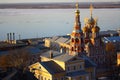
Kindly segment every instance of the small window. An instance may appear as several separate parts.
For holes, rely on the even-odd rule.
[[[43,80],[43,77],[41,75],[41,80]]]
[[[81,64],[80,66],[80,70],[82,68]]]
[[[41,69],[41,66],[38,68]]]
[[[76,70],[76,66],[73,66],[73,69]]]
[[[68,72],[70,69],[68,66],[67,68]]]

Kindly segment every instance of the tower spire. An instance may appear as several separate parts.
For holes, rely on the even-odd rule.
[[[92,18],[92,16],[93,6],[94,5],[90,4],[90,14]]]
[[[81,25],[80,20],[80,16],[79,5],[77,1],[76,5],[75,18],[75,24],[74,29],[76,32],[76,27],[78,27],[80,31]]]
[[[76,10],[80,9],[79,8],[78,0],[77,0],[76,5]]]
[[[75,17],[75,21],[74,28],[71,34],[70,45],[70,50],[69,54],[72,55],[77,55],[78,54],[79,55],[82,51],[83,53],[84,47],[83,49],[84,45],[83,42],[84,44],[83,39],[83,34],[81,29],[80,16],[79,5],[77,1],[76,6]]]

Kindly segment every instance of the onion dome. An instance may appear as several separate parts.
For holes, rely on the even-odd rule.
[[[92,16],[89,20],[88,18],[88,24],[94,25],[95,23],[95,21]]]
[[[96,26],[92,28],[92,32],[94,33],[99,32],[100,28],[97,26]]]
[[[82,29],[84,33],[87,32],[88,32],[88,27],[86,26],[84,27],[82,28],[84,29]]]

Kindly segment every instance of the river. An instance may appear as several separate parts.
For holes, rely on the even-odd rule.
[[[7,38],[7,33],[14,32],[16,36],[16,40],[17,39],[20,37],[17,35],[21,35],[21,39],[32,38],[46,37],[50,36],[65,35],[71,33],[73,29],[74,23],[75,9],[0,9],[0,41],[2,40],[6,40]],[[98,25],[101,29],[102,30],[113,30],[120,29],[120,10],[119,8],[117,9],[94,9],[93,12],[93,17],[98,18]],[[86,17],[90,17],[90,13],[89,9],[80,9],[80,18],[82,26],[83,28],[84,24],[84,18]]]

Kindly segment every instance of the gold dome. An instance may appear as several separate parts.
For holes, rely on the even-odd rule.
[[[92,16],[89,20],[88,18],[88,24],[94,25],[95,23],[95,21]]]
[[[85,27],[84,26],[82,30],[84,31],[82,32],[88,32],[88,27],[86,26]]]
[[[96,26],[92,28],[92,32],[95,32],[93,33],[98,32],[99,32],[100,28],[97,26]]]

